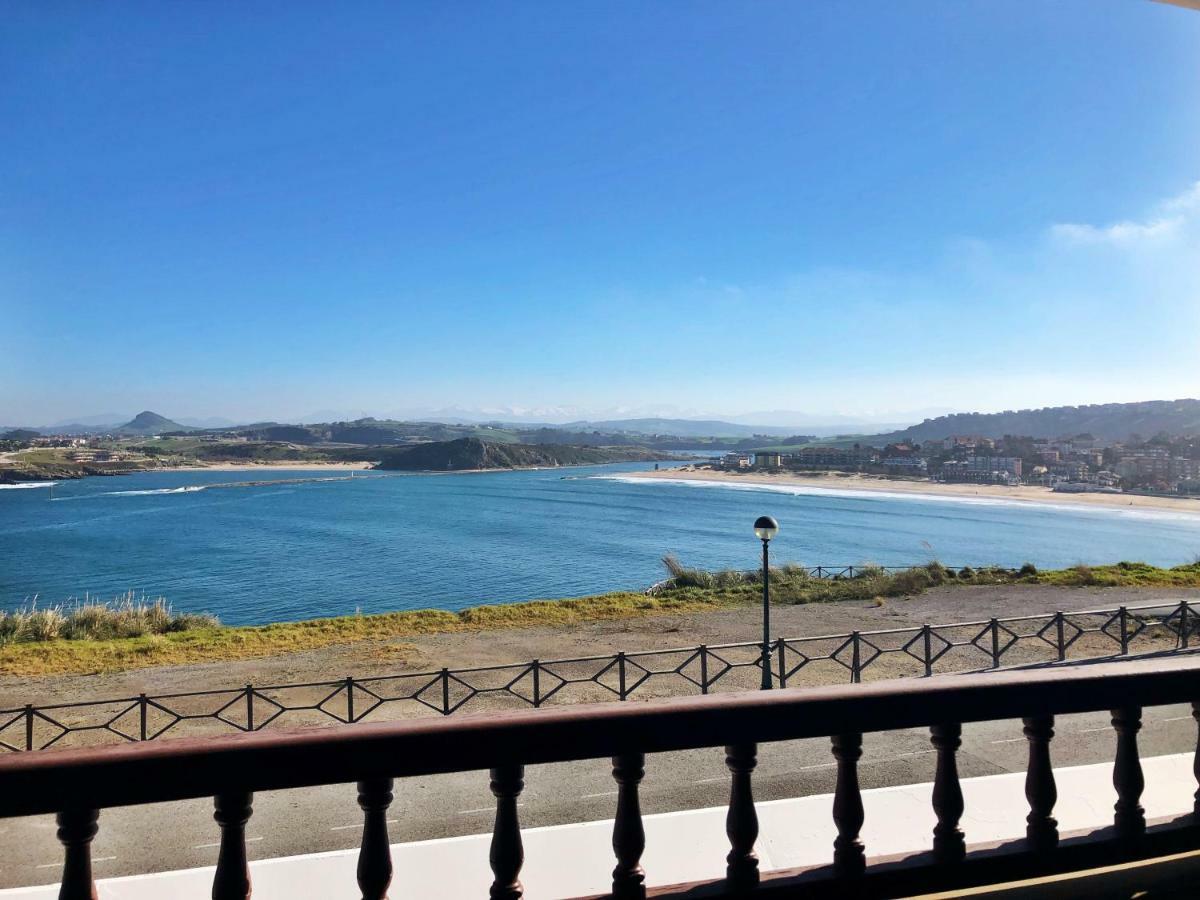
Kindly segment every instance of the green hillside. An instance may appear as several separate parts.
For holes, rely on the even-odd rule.
[[[865,443],[877,445],[900,440],[918,441],[939,440],[955,435],[971,435],[997,439],[1009,434],[1041,438],[1057,438],[1088,434],[1099,440],[1128,441],[1135,434],[1147,439],[1162,432],[1175,436],[1200,434],[1200,399],[1180,399],[1167,401],[1051,407],[988,414],[976,413],[961,413],[929,419],[907,429],[861,439]]]
[[[493,443],[475,438],[464,438],[451,441],[435,442],[384,452],[377,467],[381,469],[411,471],[451,471],[564,466],[661,459],[662,454],[636,447],[592,447],[561,445],[538,445]]]

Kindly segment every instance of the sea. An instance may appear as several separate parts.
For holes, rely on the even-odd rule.
[[[329,473],[274,470],[154,472],[0,488],[0,608],[63,603],[88,597],[107,599],[127,591],[165,597],[178,611],[208,611],[231,625],[426,608],[444,609],[644,588],[665,576],[662,558],[670,553],[689,566],[751,569],[759,564],[760,546],[751,529],[756,516],[769,513],[781,523],[771,560],[809,565],[913,565],[936,559],[948,565],[1061,566],[1140,560],[1167,566],[1193,561],[1200,552],[1200,517],[1197,513],[1029,504],[982,497],[948,498],[797,488],[633,479],[630,474],[654,464],[634,463],[591,467],[454,474]]]

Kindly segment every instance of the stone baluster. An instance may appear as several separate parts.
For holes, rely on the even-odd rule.
[[[754,849],[759,830],[759,826],[753,799],[751,777],[757,763],[757,746],[753,743],[726,746],[726,764],[731,776],[731,788],[729,805],[726,820],[726,832],[732,848],[727,856],[727,879],[730,884],[741,889],[759,884],[759,861]]]
[[[1117,734],[1117,742],[1113,776],[1113,783],[1119,797],[1115,805],[1114,826],[1118,837],[1129,839],[1140,837],[1145,832],[1145,816],[1140,800],[1144,787],[1144,779],[1140,762],[1137,741],[1137,734],[1141,727],[1141,706],[1127,706],[1112,711],[1112,724]]]
[[[214,799],[214,818],[220,827],[221,833],[217,864],[213,882],[212,900],[247,900],[252,895],[245,839],[245,826],[252,814],[252,794],[248,792],[231,792],[217,795]]]
[[[97,894],[92,872],[91,844],[98,830],[98,809],[71,809],[57,813],[57,837],[64,848],[64,860],[59,900],[96,900]]]
[[[1057,800],[1057,790],[1050,755],[1050,743],[1054,735],[1054,718],[1050,714],[1023,718],[1023,732],[1028,742],[1028,761],[1025,785],[1025,793],[1030,809],[1027,819],[1027,841],[1033,849],[1041,851],[1056,848],[1059,839],[1057,820],[1051,815]]]
[[[363,900],[386,900],[393,873],[386,814],[393,800],[393,781],[390,777],[359,781],[357,800],[365,818],[357,868],[357,880]]]
[[[862,754],[862,735],[858,733],[835,735],[832,739],[832,751],[837,763],[837,774],[833,807],[833,817],[838,833],[834,843],[834,870],[838,875],[856,877],[865,871],[865,850],[859,834],[865,818],[857,771],[857,763]]]
[[[489,858],[494,877],[489,894],[491,900],[520,900],[524,893],[519,877],[524,858],[517,803],[524,786],[524,767],[519,765],[506,765],[490,770],[490,789],[496,800],[496,812]]]
[[[640,807],[638,788],[644,774],[644,754],[631,753],[612,758],[612,775],[618,786],[618,798],[612,838],[612,844],[617,863],[612,874],[612,895],[619,900],[642,900],[645,896],[645,873],[640,861],[645,848],[645,836]]]
[[[933,852],[935,860],[940,863],[955,863],[961,861],[965,855],[965,839],[959,823],[964,810],[964,801],[957,766],[957,752],[961,744],[961,725],[956,722],[931,726],[931,742],[936,751],[937,757],[935,777],[932,795],[932,804],[937,820],[933,833]]]

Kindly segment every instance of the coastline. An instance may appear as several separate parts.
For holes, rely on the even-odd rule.
[[[223,462],[184,466],[164,466],[144,469],[139,471],[156,472],[229,471],[247,471],[272,470],[289,471],[312,470],[368,470],[375,464],[368,462],[348,462],[296,461],[294,462]]]
[[[844,474],[822,473],[813,474],[749,472],[743,474],[707,469],[680,468],[628,473],[622,477],[717,484],[754,485],[811,489],[814,493],[842,491],[967,500],[988,500],[1062,506],[1165,511],[1200,516],[1200,499],[1186,497],[1152,497],[1134,494],[1078,493],[1055,492],[1045,487],[1022,485],[1017,487],[902,480],[850,473]]]

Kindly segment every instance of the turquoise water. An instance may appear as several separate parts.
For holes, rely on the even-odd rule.
[[[750,526],[757,515],[772,514],[783,526],[773,546],[774,560],[811,564],[905,564],[937,558],[949,564],[1064,565],[1138,559],[1161,564],[1188,562],[1200,553],[1200,516],[917,498],[621,480],[622,473],[648,468],[644,463],[560,470],[384,477],[366,472],[351,480],[234,488],[204,487],[229,482],[329,476],[329,472],[166,472],[62,482],[51,491],[45,487],[0,490],[0,603],[11,608],[38,594],[42,602],[57,602],[88,592],[107,597],[129,589],[167,597],[177,609],[210,611],[232,624],[427,607],[447,608],[644,587],[662,577],[661,556],[669,552],[699,567],[754,567],[760,552]]]

